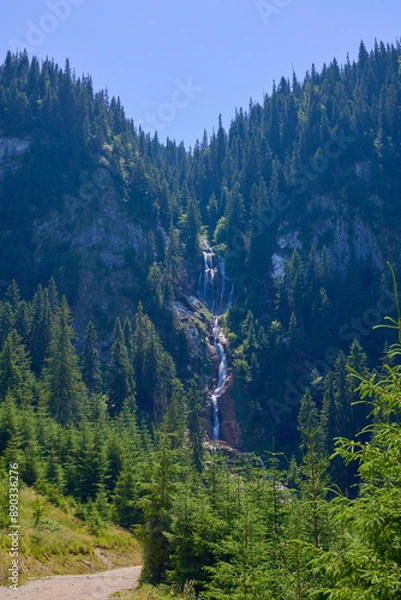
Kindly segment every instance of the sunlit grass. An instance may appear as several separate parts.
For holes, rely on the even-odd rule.
[[[21,585],[30,577],[64,574],[81,574],[105,570],[116,567],[123,567],[141,564],[141,553],[139,544],[130,533],[109,524],[96,535],[91,534],[84,522],[73,515],[51,504],[32,490],[23,488],[20,493],[20,529],[19,544]],[[0,530],[0,584],[7,584],[8,568],[11,566],[9,529],[3,526]]]
[[[121,600],[190,600],[196,597],[190,593],[192,592],[185,592],[182,594],[178,594],[170,589],[164,586],[160,586],[156,587],[148,585],[144,585],[137,588],[134,592],[122,597],[120,596]]]

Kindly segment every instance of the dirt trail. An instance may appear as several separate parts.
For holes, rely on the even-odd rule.
[[[121,568],[93,574],[76,576],[72,575],[49,577],[34,580],[14,591],[4,587],[0,587],[0,598],[8,600],[107,600],[110,594],[118,591],[129,590],[135,588],[142,568],[138,566],[136,567]]]

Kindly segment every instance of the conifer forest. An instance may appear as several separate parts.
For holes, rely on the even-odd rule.
[[[0,68],[0,549],[9,526],[9,465],[18,464],[19,488],[32,489],[49,503],[71,512],[97,533],[114,524],[132,533],[142,546],[141,584],[152,590],[147,597],[211,600],[396,600],[401,598],[401,315],[397,282],[401,282],[401,44],[376,43],[371,49],[360,43],[357,61],[334,59],[318,71],[313,65],[303,78],[281,79],[263,99],[236,110],[226,130],[220,116],[212,133],[201,130],[193,148],[169,139],[163,143],[127,118],[121,99],[95,89],[90,75],[78,77],[68,59],[64,66],[9,51]]]

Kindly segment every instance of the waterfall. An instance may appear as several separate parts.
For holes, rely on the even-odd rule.
[[[214,409],[213,430],[213,434],[214,440],[220,440],[220,426],[219,413],[218,398],[227,379],[228,374],[227,367],[227,359],[221,339],[222,332],[219,323],[219,317],[214,317],[213,331],[214,347],[219,357],[219,365],[217,386],[212,394],[212,400]]]
[[[198,283],[198,296],[201,297],[212,314],[215,314],[216,306],[216,298],[215,289],[216,275],[218,270],[218,266],[216,263],[216,256],[209,247],[203,252],[204,260],[204,268],[200,275]]]
[[[204,261],[204,267],[199,276],[197,294],[203,300],[211,313],[216,316],[224,314],[232,303],[234,296],[234,286],[230,282],[226,273],[225,264],[223,258],[215,254],[209,246],[203,251]]]
[[[211,395],[213,407],[213,437],[216,441],[220,439],[220,424],[218,399],[222,392],[228,376],[227,359],[223,343],[223,333],[219,321],[219,316],[226,312],[233,301],[234,295],[234,287],[227,276],[225,265],[223,258],[213,253],[209,244],[203,252],[204,260],[204,267],[199,276],[197,294],[204,302],[209,310],[214,316],[212,332],[213,342],[214,347],[219,358],[219,364],[217,386],[213,391]]]

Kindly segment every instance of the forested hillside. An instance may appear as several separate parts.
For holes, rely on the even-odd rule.
[[[126,116],[120,99],[96,90],[89,75],[78,77],[70,67],[9,52],[0,70],[0,448],[1,467],[18,462],[22,480],[58,504],[67,496],[81,516],[101,528],[110,519],[137,532],[145,544],[145,579],[184,587],[187,581],[208,598],[304,598],[319,588],[318,598],[396,598],[400,588],[398,546],[389,542],[396,526],[392,509],[400,474],[390,466],[399,445],[397,391],[399,385],[398,352],[390,329],[372,329],[390,316],[399,327],[398,294],[386,262],[399,274],[401,227],[401,44],[376,43],[370,53],[361,42],[357,62],[333,60],[318,73],[313,66],[303,80],[282,78],[262,100],[237,111],[227,131],[220,116],[215,132],[203,134],[193,148],[147,135]],[[380,504],[386,514],[366,533],[366,517]],[[363,430],[359,446],[342,440],[332,461],[336,438],[352,439]],[[365,379],[360,391],[350,371]],[[346,496],[335,501],[332,485]],[[359,402],[361,390],[373,404]],[[348,595],[339,592],[343,581]]]
[[[395,309],[388,283],[383,282],[386,260],[397,266],[400,141],[400,46],[379,44],[369,53],[361,43],[358,62],[341,65],[335,60],[318,74],[313,66],[302,82],[282,79],[260,103],[251,102],[248,111],[238,110],[227,132],[219,121],[217,130],[190,150],[169,140],[165,146],[145,134],[126,118],[120,99],[108,98],[107,91],[95,92],[89,75],[78,79],[67,62],[63,70],[49,60],[42,63],[23,54],[7,56],[0,75],[1,187],[1,281],[4,291],[14,278],[27,301],[40,283],[44,287],[53,276],[61,295],[67,295],[81,342],[89,319],[95,322],[101,341],[102,359],[108,360],[115,317],[134,319],[139,301],[153,322],[185,383],[188,365],[204,370],[202,344],[193,345],[175,304],[194,296],[202,262],[200,243],[202,234],[226,260],[228,275],[236,287],[235,301],[226,317],[226,331],[230,342],[233,389],[245,447],[263,449],[272,435],[288,446],[295,440],[297,406],[306,386],[314,380],[314,367],[322,377],[334,366],[339,350],[348,354],[354,338],[358,339],[372,364],[379,358],[385,339],[370,336],[371,326],[380,322],[387,308]],[[196,318],[189,322],[203,341],[205,334]]]

